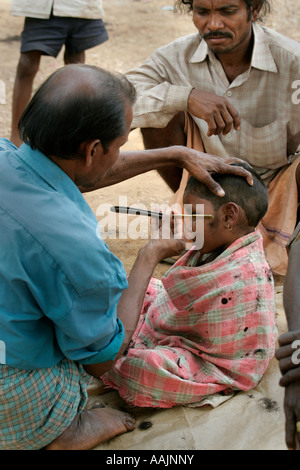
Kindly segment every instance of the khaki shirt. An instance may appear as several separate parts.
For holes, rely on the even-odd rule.
[[[95,19],[101,19],[104,15],[102,4],[102,0],[23,0],[12,0],[11,10],[11,14],[15,16],[20,16],[47,19],[49,18],[53,7],[53,16]]]
[[[180,38],[156,51],[141,67],[126,74],[129,80],[136,86],[138,98],[134,108],[134,116],[132,127],[165,127],[176,113],[187,110],[188,97],[192,89],[196,88],[226,97],[239,112],[241,119],[241,129],[237,131],[233,130],[229,134],[207,137],[208,126],[204,120],[193,117],[200,130],[206,152],[223,157],[234,156],[249,162],[265,180],[269,180],[277,173],[279,168],[293,161],[300,143],[300,95],[300,87],[300,44],[256,23],[253,25],[254,37],[254,46],[250,68],[239,76],[230,84],[227,78],[221,64],[197,33]]]

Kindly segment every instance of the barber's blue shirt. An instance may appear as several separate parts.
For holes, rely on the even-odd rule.
[[[124,338],[123,326],[116,316],[117,305],[122,291],[128,287],[124,267],[120,260],[113,255],[98,234],[96,218],[75,184],[60,168],[38,150],[33,150],[25,143],[18,149],[6,139],[0,139],[0,363],[26,370],[53,366],[65,357],[83,364],[101,363],[114,358],[122,345]]]

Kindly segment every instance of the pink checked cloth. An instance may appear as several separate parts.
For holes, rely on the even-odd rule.
[[[199,256],[199,251],[190,250],[168,271],[161,281],[152,278],[147,291],[140,320],[129,347],[127,354],[118,360],[113,370],[101,377],[105,385],[118,391],[121,397],[131,406],[168,408],[178,405],[185,405],[198,402],[205,396],[221,392],[226,394],[238,390],[249,390],[255,387],[262,377],[274,353],[277,334],[275,322],[275,302],[273,278],[264,255],[262,238],[258,230],[237,240],[212,262],[201,266],[196,266]]]

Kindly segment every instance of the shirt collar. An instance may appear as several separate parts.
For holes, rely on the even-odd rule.
[[[88,207],[91,212],[91,210],[78,188],[68,175],[57,165],[50,159],[37,149],[32,149],[28,144],[22,144],[15,154],[28,165],[51,187],[55,190],[63,194],[77,204],[85,211]]]
[[[268,40],[263,28],[257,24],[253,23],[254,42],[254,46],[253,51],[251,62],[251,66],[258,69],[271,72],[277,72],[278,70],[272,55],[269,45]],[[205,61],[207,56],[213,64],[215,59],[216,60],[215,56],[210,50],[204,40],[201,40],[200,44],[192,57],[189,62],[192,63],[197,63]]]
[[[251,63],[251,66],[258,69],[266,71],[273,72],[277,73],[278,71],[277,67],[271,52],[268,39],[263,27],[253,22],[254,42],[254,46]]]

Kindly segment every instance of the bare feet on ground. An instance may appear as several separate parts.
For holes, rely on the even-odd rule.
[[[98,445],[107,441],[121,434],[131,431],[135,428],[135,419],[128,414],[111,408],[91,408],[93,409],[83,411],[82,413],[78,414],[68,428],[57,438],[46,447],[45,450],[90,450],[94,448]]]

